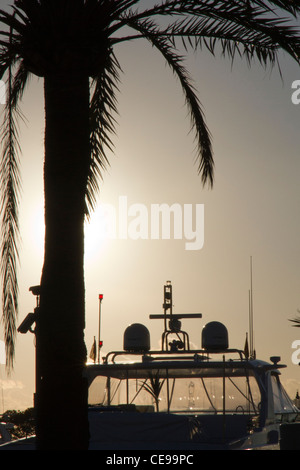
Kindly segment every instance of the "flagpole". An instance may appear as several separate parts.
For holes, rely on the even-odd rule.
[[[101,347],[100,342],[100,334],[101,316],[101,306],[103,298],[103,294],[99,294],[99,310],[98,333],[98,363],[100,363],[100,351]]]

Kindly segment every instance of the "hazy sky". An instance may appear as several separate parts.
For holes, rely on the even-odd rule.
[[[202,188],[195,163],[195,144],[180,85],[161,57],[144,41],[118,46],[116,52],[124,72],[121,78],[117,135],[115,139],[115,154],[110,157],[111,165],[101,186],[98,205],[109,204],[115,208],[117,217],[124,214],[120,205],[126,200],[128,210],[143,210],[151,227],[151,207],[155,204],[178,204],[183,211],[185,204],[193,208],[194,220],[197,205],[204,205],[204,246],[198,250],[186,250],[186,240],[140,239],[101,238],[101,212],[96,210],[87,229],[86,275],[86,344],[89,352],[94,336],[98,336],[98,294],[103,293],[101,329],[105,352],[123,347],[123,331],[132,322],[144,323],[150,330],[152,348],[158,347],[163,325],[157,320],[149,320],[149,314],[162,312],[163,286],[166,280],[173,281],[174,313],[202,312],[202,320],[186,320],[182,327],[191,333],[191,341],[200,348],[201,330],[205,323],[214,320],[222,321],[228,328],[230,347],[243,348],[248,324],[248,293],[250,285],[249,263],[251,255],[253,262],[254,325],[257,356],[266,360],[273,355],[280,355],[287,367],[282,374],[282,380],[292,397],[300,387],[300,368],[292,362],[293,342],[300,339],[300,330],[292,327],[288,319],[296,316],[299,307],[300,255],[299,243],[300,225],[299,203],[300,199],[299,179],[300,173],[299,144],[300,105],[292,104],[292,82],[300,79],[300,69],[287,57],[282,55],[283,82],[276,69],[269,73],[256,64],[251,69],[237,59],[232,70],[229,59],[213,58],[207,51],[190,54],[186,63],[198,92],[213,139],[215,162],[215,184],[212,190]],[[28,287],[39,283],[43,257],[43,183],[42,178],[43,156],[43,83],[33,78],[21,106],[28,123],[21,127],[23,185],[20,209],[22,242],[19,275],[20,305],[20,321],[35,307],[35,300]],[[34,335],[17,336],[17,350],[15,368],[10,377],[6,376],[5,367],[1,365],[2,400],[1,409],[31,407],[34,388]],[[126,219],[132,230],[137,219],[130,211]]]

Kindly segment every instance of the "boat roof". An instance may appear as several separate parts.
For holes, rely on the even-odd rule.
[[[284,364],[270,363],[255,359],[227,359],[220,357],[216,360],[209,360],[206,355],[203,359],[197,353],[190,357],[182,357],[178,356],[174,357],[168,356],[160,357],[144,356],[139,360],[129,360],[122,362],[118,362],[98,364],[88,364],[86,368],[86,375],[91,383],[95,377],[99,376],[115,378],[120,380],[127,379],[146,379],[157,374],[161,378],[180,378],[213,377],[223,377],[225,372],[226,376],[236,377],[266,372],[271,370],[279,374],[278,369],[286,367]],[[231,352],[231,349],[226,352]]]
[[[157,351],[150,350],[150,333],[144,325],[137,323],[129,325],[124,332],[124,351],[113,351],[104,356],[102,364],[96,363],[87,365],[85,372],[90,384],[96,376],[110,377],[118,379],[134,378],[145,379],[157,375],[161,378],[224,377],[224,371],[226,376],[239,377],[261,373],[271,370],[279,374],[278,369],[287,366],[279,364],[280,357],[274,356],[269,363],[255,359],[255,351],[245,346],[245,350],[230,349],[229,344],[227,327],[218,321],[211,321],[202,328],[202,349],[190,349],[189,334],[181,328],[181,319],[203,318],[201,313],[193,313],[173,314],[172,288],[171,281],[167,281],[164,288],[163,314],[149,314],[150,319],[164,320],[164,329],[161,340],[161,350]]]

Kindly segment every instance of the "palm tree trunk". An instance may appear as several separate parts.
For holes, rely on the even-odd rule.
[[[45,77],[45,156],[44,173],[45,195],[45,254],[41,282],[40,312],[37,331],[37,352],[40,375],[37,379],[37,440],[39,449],[86,450],[88,445],[87,386],[83,378],[83,369],[86,359],[86,350],[84,340],[85,315],[84,266],[84,233],[85,191],[90,160],[89,143],[89,79],[76,73],[71,73]]]

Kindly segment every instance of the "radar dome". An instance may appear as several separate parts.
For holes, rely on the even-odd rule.
[[[217,351],[224,350],[228,348],[228,332],[226,327],[222,323],[215,321],[210,322],[203,327],[202,334],[202,348],[208,350],[212,350]]]
[[[150,335],[148,329],[144,325],[137,323],[129,325],[126,329],[124,333],[124,350],[134,352],[144,352],[150,350]]]

